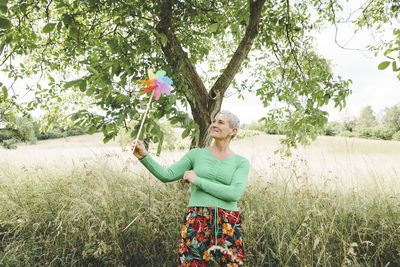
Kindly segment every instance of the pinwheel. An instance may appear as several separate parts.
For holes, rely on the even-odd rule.
[[[157,71],[155,75],[153,71],[154,70],[150,69],[148,71],[149,80],[139,80],[139,82],[144,84],[148,86],[148,87],[144,89],[141,93],[146,93],[152,91],[152,92],[151,96],[147,105],[147,107],[137,134],[136,141],[139,139],[140,133],[142,128],[149,109],[150,108],[150,104],[154,95],[156,100],[160,100],[159,99],[162,93],[163,94],[170,95],[170,90],[169,85],[173,84],[173,82],[169,77],[165,76],[166,72],[162,70]],[[134,151],[137,143],[135,141],[135,145],[132,149],[132,151]]]
[[[162,70],[157,71],[155,75],[153,71],[154,70],[150,69],[148,71],[149,80],[140,80],[138,81],[142,83],[147,85],[149,86],[143,90],[142,93],[146,93],[152,91],[154,95],[156,100],[158,100],[163,93],[167,95],[170,95],[170,91],[169,87],[173,82],[169,77],[165,76],[166,72]]]

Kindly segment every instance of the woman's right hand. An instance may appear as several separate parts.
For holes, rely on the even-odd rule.
[[[140,159],[144,158],[147,154],[147,151],[144,145],[143,141],[139,140],[134,140],[132,143],[131,148],[131,152],[132,150],[133,155],[139,159]]]

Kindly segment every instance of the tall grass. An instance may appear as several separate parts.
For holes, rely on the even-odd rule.
[[[137,161],[117,154],[104,153],[78,160],[71,164],[60,165],[41,163],[29,165],[20,162],[0,164],[0,266],[42,266],[171,266],[175,264],[179,233],[190,192],[188,185],[179,182],[168,184],[163,184],[150,175]],[[237,143],[235,151],[248,154],[254,161],[247,189],[239,204],[244,220],[246,261],[248,266],[400,266],[400,198],[397,171],[391,173],[393,179],[387,179],[387,173],[381,174],[380,169],[358,169],[362,176],[356,183],[354,175],[358,165],[345,176],[328,167],[326,172],[316,171],[315,165],[306,154],[300,152],[290,159],[286,159],[256,151],[256,156],[250,153],[254,139],[243,143]],[[184,152],[172,152],[166,157],[166,165],[177,159]],[[352,180],[351,185],[343,186],[346,180]],[[347,162],[352,154],[346,151]],[[258,159],[265,164],[256,164]]]

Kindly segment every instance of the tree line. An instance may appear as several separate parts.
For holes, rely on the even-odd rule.
[[[336,121],[330,122],[322,129],[322,135],[333,136],[339,135],[342,136],[374,139],[389,140],[395,140],[400,141],[400,103],[391,107],[387,107],[377,114],[375,114],[371,106],[367,106],[362,109],[358,117],[353,117],[349,116],[341,121]]]
[[[34,144],[39,140],[51,139],[84,134],[88,133],[88,127],[78,127],[55,121],[49,127],[42,127],[42,120],[38,119],[34,119],[30,116],[24,115],[20,115],[15,108],[11,108],[3,102],[0,106],[0,145],[9,149],[15,149],[19,143],[25,143]]]
[[[390,140],[400,141],[400,103],[391,107],[387,107],[377,114],[373,110],[371,106],[367,106],[363,108],[358,116],[347,116],[339,121],[330,121],[319,131],[319,135],[352,137],[373,139]],[[282,131],[269,127],[268,124],[262,124],[258,122],[253,122],[243,126],[240,134],[237,138],[243,138],[261,134],[263,133],[270,134],[283,134]]]
[[[327,123],[320,132],[319,135],[332,136],[339,136],[400,141],[400,103],[391,107],[387,107],[377,114],[373,110],[370,105],[363,108],[358,116],[348,116],[340,121],[332,121]],[[18,143],[24,142],[26,143],[35,144],[37,140],[44,140],[86,134],[88,133],[88,128],[79,126],[67,125],[65,123],[56,121],[48,128],[41,127],[41,120],[32,118],[27,116],[20,116],[16,110],[9,111],[0,105],[0,145],[7,148],[16,148]],[[268,127],[268,124],[257,122],[243,125],[243,126],[236,139],[240,139],[264,133],[269,134],[284,134],[276,129]],[[165,147],[167,150],[174,149],[182,149],[190,143],[184,141],[185,137],[183,135],[181,143],[173,132],[172,125],[167,122],[162,122],[163,131],[167,133],[165,137]],[[129,133],[125,133],[121,130],[118,142],[122,145],[128,144],[132,138]]]

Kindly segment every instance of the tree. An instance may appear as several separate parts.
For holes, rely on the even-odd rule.
[[[374,127],[378,125],[378,122],[375,116],[371,106],[367,106],[361,110],[360,115],[357,119],[356,124],[357,128],[360,129],[370,128]]]
[[[294,147],[297,142],[305,143],[318,135],[318,131],[327,121],[327,112],[320,109],[331,101],[341,109],[349,92],[349,82],[333,75],[329,62],[315,53],[310,32],[323,20],[333,21],[331,10],[339,9],[340,5],[336,1],[322,2],[318,0],[299,2],[271,0],[197,1],[168,0],[152,1],[122,0],[40,0],[34,1],[0,0],[0,33],[2,60],[1,67],[13,80],[35,74],[49,80],[48,85],[27,88],[37,96],[27,107],[33,109],[38,107],[45,108],[59,99],[61,93],[71,90],[76,94],[91,97],[98,111],[85,109],[75,112],[72,117],[77,124],[90,126],[89,133],[102,128],[105,143],[117,134],[121,126],[132,120],[139,120],[146,98],[132,84],[143,76],[147,68],[164,69],[174,81],[174,89],[171,96],[155,102],[145,129],[143,138],[162,143],[163,135],[156,121],[164,116],[173,123],[179,123],[186,128],[182,137],[191,134],[193,146],[205,147],[210,141],[208,131],[212,117],[220,110],[223,99],[229,89],[237,92],[240,98],[242,90],[249,90],[256,93],[265,106],[278,102],[278,108],[272,109],[263,119],[269,126],[287,134],[283,144]],[[202,75],[198,70],[199,64],[209,62],[212,54],[222,56],[216,58],[218,71]],[[239,73],[244,74],[246,78],[241,84],[235,75]],[[3,100],[11,89],[3,84]],[[182,111],[182,107],[190,107],[192,116]],[[14,63],[17,58],[25,58],[20,65]],[[135,136],[138,129],[134,128],[130,135]],[[311,14],[318,16],[313,21]],[[56,74],[63,74],[61,80]]]
[[[382,119],[384,126],[385,126],[391,129],[395,132],[400,131],[400,104],[397,104],[397,105],[387,108],[384,109],[384,113]]]
[[[18,116],[17,110],[13,107],[10,106],[5,103],[0,103],[0,125],[2,125],[0,132],[0,143],[4,142],[10,139],[13,139],[13,144],[21,141],[35,143],[37,139],[35,135],[33,123],[31,119],[26,116]],[[11,147],[16,147],[15,145]]]

